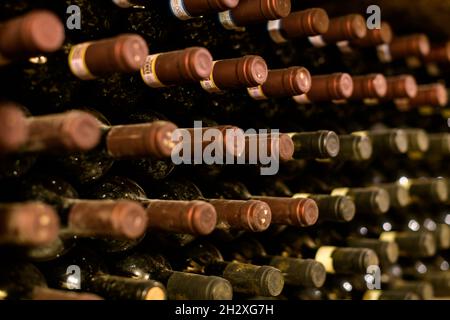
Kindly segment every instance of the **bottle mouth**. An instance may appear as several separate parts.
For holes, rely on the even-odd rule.
[[[267,80],[268,74],[268,68],[266,63],[262,57],[256,56],[247,56],[244,63],[244,77],[249,86],[256,86],[261,85]]]
[[[5,152],[15,151],[25,144],[28,137],[28,128],[24,112],[21,111],[20,107],[12,104],[8,104],[0,105],[0,117],[1,121],[0,128],[0,153]]]
[[[350,98],[352,94],[354,89],[352,77],[350,75],[346,73],[341,73],[343,74],[337,74],[335,80],[335,86],[336,92],[337,94],[336,99],[345,99]]]
[[[205,291],[206,295],[205,299],[208,300],[231,300],[233,295],[233,290],[231,284],[226,280],[222,278],[210,276],[211,277],[208,277],[211,281],[208,282],[208,285]]]
[[[407,152],[408,150],[409,145],[407,135],[405,131],[400,129],[398,130],[393,131],[392,138],[393,139],[392,144],[393,145],[396,152],[403,154]]]
[[[186,68],[189,72],[189,78],[194,81],[199,81],[208,78],[212,72],[213,66],[213,60],[212,56],[208,50],[204,48],[198,47],[193,47],[186,50],[186,56],[185,63],[187,64]]]
[[[338,215],[340,219],[346,222],[352,221],[354,217],[356,212],[356,207],[354,202],[350,197],[344,196],[339,196],[338,201]]]
[[[110,39],[115,42],[114,49],[114,58],[116,59],[121,71],[126,72],[132,72],[139,71],[149,53],[147,43],[141,36],[133,34],[123,34],[114,39]]]
[[[284,285],[284,278],[281,272],[277,269],[273,267],[267,266],[262,266],[258,268],[258,272],[260,281],[260,288],[262,296],[273,296],[271,297],[278,296],[282,292]]]
[[[191,229],[195,234],[204,235],[210,234],[214,229],[217,223],[217,214],[215,208],[210,204],[206,202],[200,201],[195,201],[192,207],[192,220],[191,218],[192,225]]]
[[[95,147],[100,141],[101,135],[100,124],[95,117],[88,113],[80,111],[70,111],[63,123],[61,129],[62,140],[66,148],[71,151],[87,151]]]
[[[31,46],[30,50],[37,52],[53,52],[59,49],[64,42],[65,36],[64,26],[56,15],[49,11],[43,10],[39,10],[29,14],[23,18],[25,23],[23,25],[24,28],[22,36],[26,39],[26,45]]]
[[[265,17],[269,20],[273,20],[283,18],[288,16],[291,11],[291,0],[270,0],[268,1],[260,1],[261,3],[261,9]]]
[[[254,200],[249,200],[246,207],[247,211],[246,212],[247,224],[252,232],[261,232],[267,229],[270,224],[272,219],[272,215],[271,210],[268,204],[262,201]]]
[[[369,137],[365,136],[358,136],[357,141],[356,148],[359,160],[363,161],[371,158],[373,152],[373,148],[372,143]]]
[[[385,189],[379,188],[374,192],[374,194],[373,203],[375,207],[376,211],[382,214],[386,213],[389,209],[390,207],[390,199],[389,194]]]
[[[319,35],[327,32],[329,28],[329,25],[330,21],[328,15],[326,11],[320,8],[311,8],[313,9],[305,10],[305,14],[308,13],[308,19],[306,19],[307,30],[309,31],[309,35]]]
[[[335,132],[331,131],[327,131],[322,137],[319,141],[320,145],[319,149],[324,152],[320,152],[324,154],[325,154],[327,158],[333,158],[337,156],[340,150],[340,142],[339,137]]]
[[[399,255],[399,248],[396,242],[383,242],[383,249],[384,255],[388,263],[393,264],[397,262]]]

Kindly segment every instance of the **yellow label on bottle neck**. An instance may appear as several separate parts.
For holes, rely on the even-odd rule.
[[[384,232],[380,234],[379,239],[379,240],[384,241],[391,242],[395,242],[396,236],[397,233],[392,231],[390,232]]]
[[[333,189],[331,193],[332,196],[346,196],[348,193],[350,189],[348,188],[335,188],[337,189]]]
[[[323,264],[327,273],[335,273],[335,271],[333,263],[333,256],[332,258],[333,253],[336,249],[336,247],[332,246],[323,246],[318,249],[316,253],[315,260]]]
[[[379,300],[380,297],[382,293],[382,290],[369,290],[365,292],[363,296],[363,300]]]

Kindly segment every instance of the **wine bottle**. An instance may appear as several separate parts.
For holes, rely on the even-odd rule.
[[[221,185],[213,189],[204,188],[205,193],[213,197],[218,197],[228,199],[244,199],[252,201],[261,201],[265,203],[269,206],[271,214],[271,223],[274,224],[290,225],[298,227],[307,227],[315,224],[319,215],[319,210],[314,200],[305,198],[295,198],[281,197],[261,196],[251,195],[249,191],[244,184],[232,182],[224,181]]]
[[[417,294],[421,300],[429,300],[433,298],[434,294],[432,283],[425,281],[399,280],[389,284],[389,288],[394,290],[398,292],[411,292]]]
[[[399,109],[403,111],[408,111],[414,108],[419,108],[419,113],[426,115],[432,113],[436,107],[441,108],[447,105],[448,99],[448,95],[445,86],[439,83],[434,84],[422,85],[418,87],[417,95],[413,98],[411,98],[398,106]]]
[[[237,260],[237,261],[246,263],[250,262],[259,265],[267,265],[272,266],[280,270],[283,274],[285,281],[285,285],[299,287],[305,287],[320,288],[324,284],[326,277],[326,272],[324,266],[320,263],[312,259],[302,259],[279,256],[268,255],[262,244],[257,240],[248,236],[244,236],[238,238],[230,243],[220,247],[222,253],[225,259],[232,261]]]
[[[18,203],[0,204],[0,245],[28,246],[39,246],[49,244],[56,240],[59,229],[59,218],[54,210],[48,205],[38,202],[30,202],[26,203]]]
[[[344,196],[333,196],[325,194],[298,193],[294,194],[286,184],[280,179],[272,180],[274,179],[268,179],[265,181],[258,181],[257,185],[254,186],[250,184],[249,185],[250,190],[255,193],[267,196],[276,197],[310,198],[316,202],[319,212],[319,216],[317,222],[320,223],[327,221],[344,222],[351,221],[355,215],[356,210],[354,202],[350,197]],[[233,184],[236,188],[242,184],[235,182]],[[227,185],[226,181],[222,184]]]
[[[24,111],[17,104],[10,102],[5,102],[0,104],[0,154],[4,155],[8,153],[15,152],[24,144],[28,138],[29,131],[27,130],[29,129],[26,123],[26,116]]]
[[[233,8],[220,12],[217,17],[205,18],[196,20],[186,21],[186,27],[190,30],[196,31],[185,35],[180,40],[183,44],[188,45],[203,43],[210,49],[214,56],[221,53],[231,52],[237,54],[241,54],[239,48],[233,45],[236,41],[240,41],[241,37],[252,37],[253,24],[256,28],[271,20],[279,19],[287,16],[290,12],[291,4],[291,0],[278,0],[274,1],[266,0],[251,1],[245,0],[240,2]],[[249,54],[257,53],[254,51]]]
[[[50,111],[61,110],[75,105],[86,92],[83,88],[85,81],[107,76],[116,73],[131,73],[139,70],[148,53],[148,48],[143,38],[134,34],[122,34],[112,38],[74,44],[70,43],[64,44],[60,50],[46,56],[38,61],[15,65],[17,72],[11,75],[10,81],[4,83],[5,87],[21,102],[30,107],[32,111],[45,109]],[[27,92],[26,98],[21,94]],[[36,101],[40,101],[39,105],[35,105]]]
[[[367,290],[363,296],[363,300],[420,300],[420,297],[416,294],[412,292],[408,292],[392,290]]]
[[[278,296],[284,288],[284,279],[280,270],[270,266],[261,266],[237,262],[226,262],[217,248],[209,243],[199,243],[197,244],[192,244],[185,249],[183,257],[174,263],[184,270],[189,270],[196,273],[203,273],[207,275],[213,275],[222,277],[226,279],[231,283],[234,292],[247,295],[272,296]]]
[[[345,73],[335,73],[328,75],[322,75],[312,76],[311,81],[312,81],[311,88],[308,93],[292,97],[297,104],[323,103],[327,102],[338,103],[351,97],[353,90],[353,81],[350,75]]]
[[[420,58],[428,55],[430,51],[430,43],[428,37],[424,34],[417,33],[419,34],[411,34],[403,36],[397,36],[393,38],[381,62],[391,64],[387,71],[394,70],[398,73],[408,68],[413,68],[418,65],[418,61]]]
[[[63,290],[58,290],[47,287],[47,283],[44,276],[37,267],[30,263],[26,262],[16,262],[3,263],[0,269],[0,286],[2,294],[2,299],[11,300],[103,300],[100,296],[90,293],[80,293],[70,292]]]
[[[176,143],[172,139],[172,134],[176,130],[176,126],[172,123],[167,121],[155,121],[150,123],[120,125],[110,126],[105,123],[101,125],[102,136],[101,141],[95,149],[85,153],[75,153],[68,156],[53,160],[51,163],[56,163],[63,173],[72,180],[81,184],[89,183],[97,180],[106,174],[115,163],[116,161],[121,160],[147,158],[156,160],[169,158]],[[135,163],[131,162],[127,162],[128,165],[138,171],[140,167]],[[146,172],[150,172],[149,167]]]
[[[385,61],[385,55],[388,54],[389,46],[394,35],[390,24],[385,21],[381,21],[380,28],[368,29],[365,36],[363,38],[351,40],[346,48],[345,53],[342,58],[345,66],[357,74],[364,74],[379,70],[380,61]]]
[[[293,140],[295,149],[294,154],[294,158],[299,159],[330,158],[334,158],[339,154],[340,150],[340,140],[336,133],[332,131],[322,130],[312,132],[305,132],[291,133],[289,134]]]
[[[52,287],[71,290],[81,290],[98,294],[106,299],[117,300],[166,300],[166,292],[164,286],[160,283],[151,279],[136,279],[109,274],[106,264],[101,257],[97,255],[94,251],[84,248],[77,248],[64,256],[56,260],[39,264],[39,267],[47,278],[48,282]],[[75,274],[71,272],[69,266],[78,266],[79,274]]]
[[[216,212],[213,206],[207,202],[196,200],[191,201],[148,199],[146,196],[145,191],[135,182],[125,177],[113,176],[101,180],[95,185],[89,188],[86,194],[89,197],[97,199],[127,199],[140,202],[146,210],[146,214],[148,218],[147,228],[153,230],[164,231],[176,233],[185,233],[195,235],[206,235],[212,232],[216,225],[217,217]]]
[[[301,46],[296,47],[296,41],[292,41],[282,47],[284,62],[288,64],[297,64],[301,62],[308,67],[313,74],[329,73],[334,72],[341,72],[345,71],[344,66],[341,62],[341,50],[345,52],[345,49],[339,49],[348,46],[349,41],[362,38],[366,35],[367,30],[364,19],[360,14],[349,14],[332,18],[330,17],[327,30],[314,36],[308,37],[308,41],[304,41],[300,42]]]
[[[365,273],[369,265],[378,265],[379,261],[377,254],[372,249],[364,248],[339,247],[331,246],[321,246],[309,236],[299,234],[292,229],[287,228],[275,235],[270,242],[265,239],[263,244],[270,254],[281,254],[282,256],[299,257],[304,259],[311,258],[321,263],[325,266],[327,273],[346,274],[358,274]]]
[[[61,154],[79,151],[86,151],[92,149],[99,143],[100,137],[100,128],[98,123],[94,117],[84,112],[75,110],[59,114],[54,114],[43,116],[30,117],[22,120],[25,127],[24,130],[28,132],[27,136],[21,145],[17,147],[14,153],[8,154],[3,157],[1,172],[0,176],[6,178],[20,176],[26,173],[35,163],[39,154]],[[20,128],[20,121],[17,126]]]
[[[64,39],[64,26],[55,14],[47,10],[34,10],[23,15],[4,21],[0,22],[0,66],[4,66],[16,60],[22,60],[57,51],[62,46]]]
[[[116,273],[123,276],[139,279],[155,279],[163,283],[166,287],[168,299],[173,300],[231,300],[233,292],[232,287],[229,281],[223,278],[215,276],[208,276],[178,271],[174,271],[166,258],[158,254],[151,254],[137,252],[130,254],[120,258],[113,258],[110,264],[112,270]]]
[[[70,196],[70,185],[66,188],[66,184],[50,177],[34,176],[23,180],[18,185],[20,198],[27,199],[35,199],[52,205],[58,213],[61,219],[62,229],[62,233],[84,237],[100,237],[124,239],[134,239],[140,237],[145,231],[147,220],[144,208],[137,203],[130,200],[89,200],[75,199]]]

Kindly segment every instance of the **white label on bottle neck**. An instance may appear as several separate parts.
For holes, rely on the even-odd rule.
[[[337,247],[331,246],[321,246],[317,251],[315,256],[315,260],[323,264],[327,273],[335,273],[335,271],[333,263],[333,258],[332,256]]]
[[[113,3],[122,8],[129,8],[135,6],[127,0],[112,0]]]
[[[336,43],[337,46],[340,51],[345,54],[349,54],[353,52],[353,50],[350,45],[349,41],[345,40],[346,41],[340,41]]]
[[[86,52],[88,48],[91,44],[90,42],[86,42],[81,44],[75,45],[71,48],[68,59],[69,66],[73,74],[77,77],[82,80],[91,80],[96,78],[90,71],[87,66],[85,58]]]
[[[277,19],[279,20],[272,20],[267,23],[267,29],[272,40],[276,43],[284,43],[288,41],[285,37],[283,37],[280,31],[281,29],[281,19]]]
[[[10,64],[11,61],[5,57],[0,53],[0,67],[5,65]]]
[[[295,102],[299,104],[310,104],[311,102],[305,93],[301,95],[294,96],[292,97]]]
[[[315,47],[317,48],[321,48],[327,46],[327,44],[323,39],[322,35],[317,35],[315,36],[309,36],[308,39],[311,44]]]
[[[225,29],[237,31],[241,31],[241,32],[245,31],[245,28],[243,27],[237,26],[232,17],[231,9],[227,11],[221,12],[218,15],[220,23],[222,24]]]
[[[378,45],[376,48],[378,59],[383,63],[388,63],[392,61],[392,56],[390,52],[390,49],[388,44],[381,44],[383,45]]]
[[[248,92],[251,97],[256,100],[267,100],[268,98],[263,91],[262,87],[260,84],[259,86],[248,88],[247,89]]]
[[[309,198],[311,194],[309,193],[297,193],[293,195],[292,198]]]
[[[214,61],[212,70],[208,78],[200,81],[201,87],[206,91],[210,93],[220,93],[221,91],[221,89],[216,86],[213,76],[215,62],[216,63],[219,61]]]
[[[379,239],[379,240],[389,242],[395,242],[396,236],[396,232],[391,231],[389,232],[384,232],[380,234]]]
[[[158,88],[165,87],[165,86],[159,79],[156,72],[156,61],[158,57],[161,54],[154,54],[146,57],[145,61],[140,71],[142,79],[148,86],[154,88]]]
[[[193,18],[186,9],[184,4],[184,0],[170,0],[170,7],[172,12],[178,19],[183,20],[187,20]]]

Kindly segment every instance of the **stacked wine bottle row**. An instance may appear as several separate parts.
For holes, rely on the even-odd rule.
[[[307,8],[289,0],[114,0],[97,3],[85,0],[57,1],[6,0],[0,3],[0,256],[0,299],[118,299],[123,300],[200,299],[204,300],[257,299],[445,299],[450,297],[450,174],[447,162],[450,157],[449,107],[446,85],[450,78],[450,43],[431,43],[426,34],[393,35],[394,22],[383,21],[377,29],[368,29],[364,16],[351,10],[341,17],[321,8]],[[67,15],[70,4],[79,7],[80,15]]]

